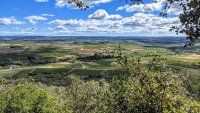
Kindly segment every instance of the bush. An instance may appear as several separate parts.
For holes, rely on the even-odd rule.
[[[112,112],[121,113],[161,113],[178,112],[182,113],[183,112],[190,112],[195,113],[200,111],[200,103],[196,102],[192,98],[188,96],[187,90],[183,87],[183,84],[181,80],[178,75],[169,70],[164,68],[160,63],[156,67],[158,68],[154,68],[155,64],[151,65],[153,66],[152,68],[149,64],[147,68],[145,64],[141,63],[142,59],[136,59],[136,60],[124,57],[125,58],[120,59],[120,62],[124,68],[127,72],[127,73],[116,78],[113,81],[111,85],[112,89],[113,97],[113,101],[111,105],[110,106]],[[160,70],[158,70],[159,65],[160,66]],[[156,71],[153,70],[156,69]]]
[[[22,84],[14,86],[13,86],[9,88],[10,89],[0,95],[0,113],[29,113],[33,112],[40,113],[56,113],[61,112],[61,109],[59,105],[54,98],[54,97],[44,90],[33,84]]]
[[[107,111],[107,109],[109,109],[107,104],[108,104],[107,100],[108,100],[110,92],[109,90],[109,86],[106,82],[102,81],[101,82],[91,81],[85,82],[78,77],[73,75],[72,75],[68,77],[68,78],[71,83],[70,84],[66,89],[66,107],[72,111],[76,113],[95,113],[102,112],[102,113]]]

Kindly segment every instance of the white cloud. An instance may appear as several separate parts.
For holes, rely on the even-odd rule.
[[[53,28],[48,27],[47,30],[52,31],[53,31]]]
[[[43,21],[48,19],[46,17],[38,16],[29,16],[24,18],[26,19],[32,24],[37,24],[38,22],[36,21]]]
[[[56,15],[50,14],[41,14],[41,16],[48,16],[46,17],[50,16],[48,17],[54,17]]]
[[[0,21],[0,25],[10,25],[11,24],[11,20],[8,18],[1,18]]]
[[[70,34],[70,36],[73,32],[66,30],[64,31],[62,31],[54,32],[54,36],[55,34],[59,35],[63,35]]]
[[[100,9],[96,11],[92,14],[88,16],[88,18],[93,19],[112,19],[110,20],[115,19],[120,19],[123,17],[120,15],[109,15],[105,10],[101,9]]]
[[[84,22],[83,20],[79,20],[75,19],[73,20],[72,19],[65,21],[65,24],[63,25],[68,26],[73,26],[71,27],[75,26],[73,27],[83,26]]]
[[[49,22],[49,24],[53,24],[59,26],[64,26],[64,27],[69,29],[74,32],[79,33],[83,32],[84,33],[123,33],[127,34],[127,33],[131,34],[136,33],[145,34],[150,34],[169,33],[169,31],[170,27],[176,25],[180,25],[178,17],[171,17],[165,18],[157,15],[141,13],[137,13],[132,16],[128,17],[120,17],[122,16],[117,17],[110,15],[104,10],[97,10],[96,12],[90,15],[89,15],[87,20],[81,20],[83,19],[77,20],[78,19],[62,20],[56,19],[56,20]]]
[[[4,18],[0,18],[0,25],[10,25],[14,24],[17,25],[24,24],[26,23],[18,20],[14,17],[6,17]]]
[[[0,33],[7,36],[12,35],[29,35],[30,33],[31,32],[27,32],[19,31],[15,32],[11,31],[13,32],[9,31],[1,31]]]
[[[112,1],[110,0],[79,0],[85,4],[83,5],[91,6],[103,3],[107,3]],[[71,7],[75,7],[75,5],[74,4],[70,4],[69,5],[68,0],[56,0],[56,4],[54,4],[58,7],[66,7],[64,6]]]
[[[85,20],[81,19],[74,19],[62,20],[58,19],[48,22],[49,26],[43,30],[35,27],[25,28],[24,29],[16,27],[11,29],[15,32],[19,32],[29,34],[37,34],[44,32],[53,34],[66,34],[70,33],[71,34],[75,33],[81,35],[79,34],[89,33],[98,34],[100,33],[111,34],[156,34],[169,33],[169,30],[171,26],[179,26],[180,24],[178,17],[170,17],[164,18],[164,17],[152,14],[146,14],[141,12],[129,17],[123,17],[119,15],[113,14],[111,14],[111,15],[104,10],[100,9],[88,16],[88,19]],[[4,18],[0,18],[0,25],[24,24],[25,23],[18,20],[14,17],[6,17]],[[35,24],[39,21],[43,21],[48,19],[43,15],[45,14],[40,14],[44,16],[29,16],[24,18],[26,19],[33,24]]]
[[[129,26],[134,28],[135,30],[133,31],[141,32],[158,33],[170,32],[169,31],[170,27],[175,25],[179,25],[180,23],[178,17],[166,18],[161,17],[156,15],[151,14],[137,13],[131,17],[129,17],[122,19],[122,22],[124,26]]]
[[[90,19],[104,19],[108,17],[109,15],[105,10],[101,9],[98,10],[92,14],[88,16]]]
[[[163,4],[163,0],[158,1],[160,2],[145,4],[146,5],[142,4],[128,5],[118,7],[117,10],[126,10],[126,12],[134,12],[135,11],[146,12],[161,11],[162,9]]]
[[[74,27],[83,26],[84,22],[83,20],[76,20],[78,19],[71,20],[73,19],[67,20],[61,20],[57,19],[48,23],[49,24],[56,24],[66,26],[70,26]]]
[[[27,32],[33,32],[37,30],[37,28],[35,27],[31,27],[24,30]]]
[[[61,25],[59,27],[58,25],[55,29],[55,30],[64,31],[62,30],[66,30],[68,29]]]
[[[120,15],[109,15],[108,19],[114,20],[116,19],[120,19],[124,18]]]
[[[37,2],[48,2],[48,0],[34,0]]]
[[[50,22],[47,24],[56,24],[61,25],[65,24],[65,20],[56,19],[56,20]]]
[[[179,22],[178,18],[177,17],[167,18],[162,17],[155,15],[151,14],[137,13],[133,15],[133,16],[125,18],[122,20],[123,24],[128,25],[149,25],[147,24],[155,25],[153,24],[158,25],[163,25],[171,23],[174,24]]]
[[[137,11],[142,12],[146,12],[161,11],[162,10],[162,6],[166,3],[166,0],[158,0],[156,1],[155,1],[151,3],[150,3],[143,5],[145,4],[141,4],[127,5],[118,7],[117,10],[126,10],[126,12],[132,12]]]
[[[125,10],[127,12],[149,12],[160,11],[160,12],[164,9],[162,9],[164,5],[168,2],[165,0],[157,0],[157,1],[150,3],[143,5],[145,4],[141,4],[127,5],[118,7],[116,10]],[[181,13],[182,11],[182,9],[179,4],[181,3],[179,2],[174,2],[171,6],[169,10],[168,11],[169,14],[172,14],[177,15]]]
[[[169,10],[168,9],[168,14],[171,14],[178,15],[182,13],[183,13],[182,7],[178,4],[181,4],[179,2],[175,2],[174,4],[173,2],[173,6],[172,4]]]

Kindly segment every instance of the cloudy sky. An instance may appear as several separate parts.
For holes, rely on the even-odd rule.
[[[158,16],[162,10],[162,6],[166,3],[165,0],[158,0],[155,2],[151,2],[156,0],[144,0],[146,7],[142,4],[134,5],[126,4],[126,2],[122,0],[80,0],[85,4],[90,6],[90,8],[84,11],[77,8],[72,5],[68,4],[68,0],[0,0],[0,35],[51,35],[49,36],[58,35],[91,35],[95,36],[99,35],[110,36],[158,36],[165,35],[163,36],[175,35],[175,32],[169,32],[170,27],[176,25],[180,25],[178,15],[181,11],[177,4],[174,4],[169,11],[169,17],[164,17]]]

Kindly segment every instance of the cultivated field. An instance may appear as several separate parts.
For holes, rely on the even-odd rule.
[[[177,44],[165,43],[161,44],[160,42],[156,43],[157,42],[148,43],[136,41],[84,41],[0,41],[0,73],[6,77],[12,80],[28,78],[37,82],[43,82],[47,84],[53,85],[63,85],[67,83],[65,78],[71,74],[75,74],[80,76],[86,79],[94,79],[105,78],[110,79],[114,75],[121,74],[122,72],[121,66],[117,62],[117,58],[120,51],[123,56],[126,55],[130,57],[136,58],[141,57],[143,63],[147,63],[156,57],[163,58],[165,65],[175,70],[194,70],[198,72],[200,68],[200,48],[199,44],[194,47],[182,48],[183,44]]]

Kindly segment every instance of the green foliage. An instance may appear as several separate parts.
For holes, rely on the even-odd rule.
[[[121,56],[127,51],[127,55],[131,49],[125,49],[121,52],[119,52],[117,68],[110,68],[113,59],[96,60],[96,62],[79,62],[78,66],[73,65],[65,67],[50,68],[44,67],[35,69],[25,68],[21,71],[15,74],[16,79],[11,79],[7,78],[0,84],[0,113],[9,112],[55,112],[55,113],[59,112],[63,113],[70,112],[78,113],[83,112],[101,113],[105,112],[112,113],[153,113],[166,113],[170,112],[181,113],[196,113],[200,112],[199,97],[200,86],[199,81],[199,70],[195,73],[185,73],[184,77],[180,78],[178,74],[164,66],[171,66],[162,64],[166,59],[161,57],[159,54],[147,54],[145,58],[137,58],[137,55],[142,56],[146,52],[154,53],[158,50],[149,47],[144,48],[132,57]],[[179,61],[178,58],[171,57],[173,64]],[[39,85],[35,85],[32,83],[26,83],[31,81],[44,83]],[[176,64],[176,72],[180,74],[180,66]],[[165,50],[159,49],[163,51],[163,56],[169,54]],[[129,45],[125,44],[127,48],[133,48],[132,43]],[[19,83],[19,82],[24,84],[17,85],[12,83]],[[73,73],[80,76],[69,75]],[[87,69],[82,68],[83,64]],[[152,57],[153,61],[149,61]],[[107,80],[102,80],[103,77]],[[119,64],[123,67],[122,69]],[[147,52],[146,48],[148,48]]]
[[[184,70],[182,73],[182,76],[181,77],[183,81],[184,85],[185,88],[189,91],[190,95],[199,101],[200,99],[200,73],[196,71],[193,70],[193,71]]]
[[[57,61],[55,57],[49,57],[35,56],[28,56],[27,58],[29,62],[31,65],[38,64],[45,64],[58,62]]]
[[[55,113],[62,112],[59,110],[61,110],[59,105],[55,100],[53,96],[51,95],[46,91],[33,84],[21,84],[19,85],[13,86],[9,88],[9,90],[4,91],[6,92],[1,93],[0,100],[0,112],[3,113],[29,113],[33,112],[48,113]]]
[[[178,34],[179,33],[183,33],[187,35],[187,39],[191,40],[190,41],[190,43],[186,44],[186,46],[188,45],[192,45],[199,40],[200,34],[200,5],[200,1],[196,0],[185,0],[187,1],[175,0],[179,2],[180,2],[180,6],[182,7],[183,11],[183,13],[179,15],[179,18],[181,23],[181,27],[175,26],[172,27],[172,30],[176,30],[174,31]]]
[[[167,113],[171,112],[180,113],[196,113],[200,111],[200,103],[194,100],[183,86],[185,85],[182,81],[177,74],[174,73],[170,70],[165,68],[162,64],[162,58],[158,57],[148,64],[149,63],[143,63],[141,58],[135,59],[137,60],[127,57],[119,57],[119,62],[123,67],[124,71],[122,75],[118,76],[115,76],[113,80],[109,83],[104,80],[94,81],[95,80],[87,81],[83,81],[80,77],[73,75],[69,75],[66,79],[68,83],[66,87],[51,86],[51,87],[42,85],[40,86],[32,84],[10,85],[0,85],[0,110],[2,113],[31,112],[48,112],[57,113],[61,112],[88,113],[102,113],[106,112],[113,113]]]
[[[127,74],[120,76],[114,80],[111,87],[112,87],[113,96],[114,100],[113,105],[111,105],[112,111],[122,113],[120,112],[148,113],[152,112],[155,113],[182,112],[193,112],[195,113],[200,111],[200,104],[187,97],[187,91],[183,86],[182,82],[178,75],[174,74],[172,71],[163,69],[163,66],[160,66],[160,70],[158,70],[154,71],[155,68],[151,68],[147,67],[146,64],[142,64],[141,59],[136,59],[136,60],[125,57],[121,57],[120,61],[124,68],[127,72]],[[153,64],[153,67],[155,67],[156,64]],[[159,64],[157,67],[159,67],[160,63]]]
[[[102,81],[98,82],[92,81],[85,82],[78,77],[73,75],[69,76],[70,85],[66,88],[66,102],[65,104],[67,108],[76,113],[101,112],[107,112],[105,111],[110,108],[107,107],[107,101],[110,93],[109,89],[109,85],[106,82]]]
[[[0,86],[3,82],[3,80],[4,80],[2,75],[0,73]]]
[[[25,69],[18,72],[18,73],[11,77],[13,79],[27,78],[28,73],[29,73],[33,70],[31,69]]]

